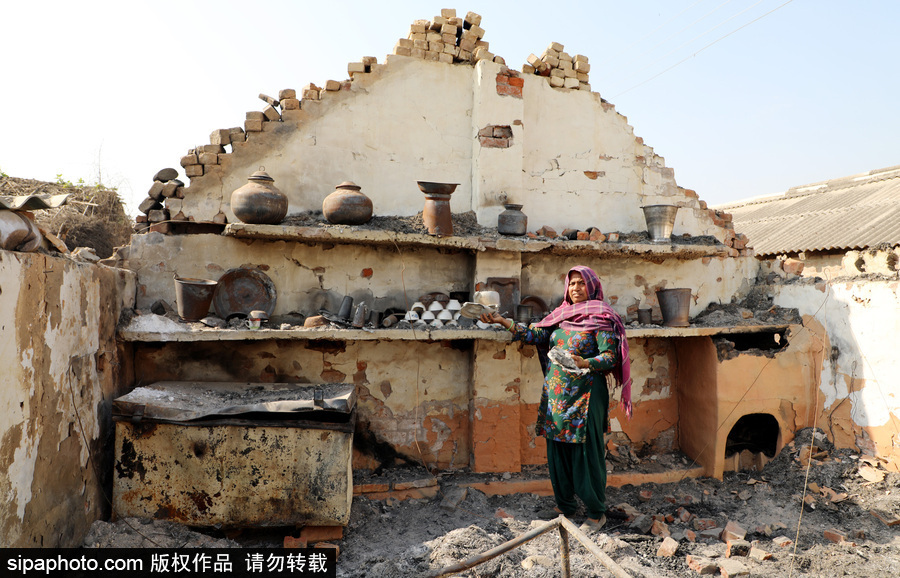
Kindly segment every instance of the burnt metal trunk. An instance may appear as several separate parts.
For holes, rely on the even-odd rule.
[[[116,434],[113,505],[117,515],[170,520],[193,526],[244,527],[319,525],[345,525],[349,520],[352,491],[351,453],[355,414],[355,394],[352,384],[307,385],[188,382],[162,382],[138,389],[114,402]]]

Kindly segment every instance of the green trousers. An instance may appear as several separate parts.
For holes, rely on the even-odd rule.
[[[609,394],[604,379],[599,379],[592,391],[588,413],[586,438],[584,443],[570,443],[547,440],[547,455],[551,482],[557,507],[566,516],[572,516],[577,508],[576,495],[584,502],[588,518],[598,519],[606,512],[606,485],[607,479],[604,438],[609,400]]]

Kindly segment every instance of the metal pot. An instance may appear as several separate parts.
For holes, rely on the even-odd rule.
[[[274,186],[274,179],[265,172],[264,167],[257,171],[248,178],[248,183],[234,191],[231,196],[231,208],[236,217],[243,222],[250,224],[279,224],[284,218],[288,209],[288,203],[287,196]]]
[[[498,233],[505,235],[515,235],[520,236],[525,234],[527,229],[527,217],[521,210],[523,205],[519,204],[504,204],[505,209],[498,217],[498,226],[497,224]]]
[[[328,221],[333,224],[360,225],[369,221],[373,213],[373,204],[370,198],[361,192],[361,187],[350,181],[345,181],[337,186],[334,191],[323,199],[323,214]]]

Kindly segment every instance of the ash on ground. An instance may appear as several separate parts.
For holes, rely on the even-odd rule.
[[[688,564],[702,562],[719,574],[719,567],[747,576],[859,576],[900,576],[900,474],[886,471],[880,459],[834,448],[822,432],[806,428],[760,471],[726,473],[723,480],[685,477],[674,483],[608,488],[609,517],[604,529],[590,535],[592,541],[634,578],[698,576]],[[373,473],[357,472],[356,483],[388,483],[436,476],[439,490],[434,498],[373,500],[359,496],[353,498],[350,520],[339,545],[338,577],[396,578],[421,576],[483,552],[547,523],[537,519],[537,511],[553,506],[553,498],[526,493],[492,497],[465,485],[473,481],[546,479],[546,467],[531,466],[520,473],[477,475],[461,471],[434,473],[420,467],[393,468]],[[296,528],[245,530],[227,540],[221,532],[202,530],[202,535],[162,522],[128,520],[130,526],[97,522],[85,542],[86,547],[189,547],[203,544],[204,539],[216,540],[216,547],[282,547],[284,536],[297,534]],[[554,529],[489,562],[454,576],[512,578],[561,576],[560,533]],[[756,556],[726,556],[727,545],[709,531],[705,535],[696,528],[706,524],[721,531],[730,521],[740,527],[756,550]],[[611,574],[578,541],[569,537],[572,576],[607,576]],[[617,471],[661,461],[668,470],[691,470],[685,456],[638,456],[621,453],[612,463]],[[657,555],[666,533],[679,543],[674,556]],[[653,531],[640,521],[655,516],[661,521]],[[446,497],[459,494],[465,488],[464,496],[448,507]],[[580,510],[572,519],[577,525],[583,521],[584,512]],[[154,540],[140,539],[134,527]]]

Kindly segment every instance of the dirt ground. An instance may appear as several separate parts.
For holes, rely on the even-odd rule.
[[[727,576],[900,576],[900,523],[890,527],[887,523],[900,520],[900,474],[888,472],[877,459],[833,448],[822,433],[807,429],[759,472],[726,473],[724,480],[687,478],[671,484],[649,484],[608,489],[609,520],[604,528],[589,537],[630,575],[637,577],[685,577],[699,575],[688,563],[703,564],[717,576],[723,566]],[[553,498],[527,494],[490,496],[469,487],[455,507],[448,507],[446,498],[474,479],[482,481],[547,477],[545,468],[534,468],[521,474],[478,476],[465,472],[437,473],[440,490],[434,498],[402,501],[353,497],[350,522],[339,542],[338,576],[382,578],[422,576],[488,550],[546,523],[537,519],[536,511],[553,506]],[[84,547],[283,547],[285,535],[298,535],[295,528],[248,530],[226,536],[219,531],[193,531],[168,522],[128,519],[114,523],[96,522],[85,540]],[[491,577],[561,577],[560,534],[554,529],[501,556],[456,576]],[[572,576],[612,576],[589,552],[570,536]],[[686,457],[676,455],[611,460],[612,469],[685,467]],[[727,545],[716,536],[730,522],[747,532],[745,540],[754,546],[753,556],[726,556]],[[402,467],[363,477],[366,483],[429,477],[429,471]],[[673,556],[657,555],[666,531],[679,543]],[[648,532],[649,520],[640,516],[659,516],[660,523]],[[584,516],[576,515],[572,521],[580,525]],[[778,545],[785,537],[791,544]],[[704,523],[713,527],[701,532]]]

